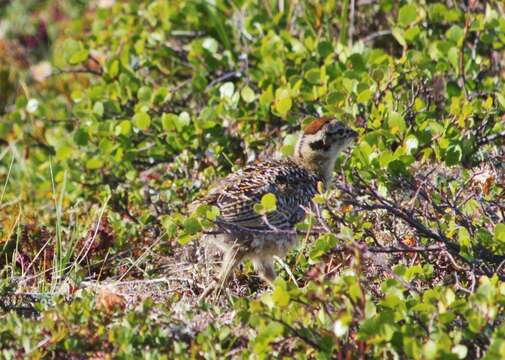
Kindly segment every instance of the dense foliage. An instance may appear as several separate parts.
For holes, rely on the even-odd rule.
[[[505,147],[505,6],[499,1],[277,1],[113,1],[14,1],[0,2],[0,344],[1,357],[140,357],[155,358],[281,356],[308,358],[505,358]],[[251,161],[279,153],[290,156],[301,123],[319,115],[334,115],[361,134],[355,147],[338,158],[333,189],[314,198],[322,212],[310,214],[298,227],[302,244],[279,264],[279,278],[271,291],[256,278],[247,261],[220,298],[203,304],[196,300],[217,268],[212,254],[202,250],[198,240],[216,217],[216,209],[202,207],[192,214],[187,206],[216,180]]]

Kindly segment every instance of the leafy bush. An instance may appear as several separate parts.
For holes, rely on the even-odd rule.
[[[505,329],[503,324],[505,263],[504,149],[505,125],[505,10],[501,2],[344,1],[340,2],[160,1],[99,1],[85,6],[81,2],[13,1],[0,6],[0,144],[0,173],[4,180],[0,200],[0,318],[0,341],[4,357],[46,357],[113,356],[180,357],[287,356],[316,358],[353,357],[450,358],[505,358]],[[271,155],[276,150],[286,156],[292,153],[298,127],[305,118],[330,114],[352,125],[361,135],[351,153],[339,156],[334,188],[314,199],[323,209],[297,226],[305,241],[289,256],[273,291],[267,291],[252,277],[234,279],[228,294],[212,305],[194,303],[209,277],[198,249],[197,240],[217,215],[209,208],[190,214],[187,206],[217,179],[255,159]],[[166,305],[130,300],[111,310],[89,288],[90,281],[117,280],[116,285],[151,284],[161,276],[168,285],[162,298]],[[251,276],[250,263],[242,271]]]

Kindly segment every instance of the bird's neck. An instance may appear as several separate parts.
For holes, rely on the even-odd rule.
[[[333,171],[335,164],[337,154],[330,156],[326,156],[318,153],[312,152],[307,153],[303,154],[302,152],[296,152],[293,159],[297,164],[306,169],[312,172],[320,178],[323,182],[326,188],[328,188],[332,181],[333,177]]]

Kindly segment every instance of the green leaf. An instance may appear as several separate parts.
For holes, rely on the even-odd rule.
[[[324,234],[319,237],[315,242],[312,247],[309,254],[310,259],[314,261],[314,262],[329,251],[335,247],[337,243],[337,237],[333,234]]]
[[[214,221],[218,218],[220,214],[220,210],[218,207],[214,206],[210,206],[208,210],[207,208],[206,214],[206,218],[212,221]]]
[[[413,43],[417,37],[421,32],[421,30],[417,25],[406,30],[403,35],[405,40],[410,43]]]
[[[363,58],[360,54],[355,53],[350,56],[347,63],[349,65],[352,70],[359,71],[359,72],[366,71],[366,66],[365,62]]]
[[[464,33],[464,29],[457,25],[453,25],[446,33],[447,38],[451,40],[458,46],[460,46],[463,39]]]
[[[78,41],[71,39],[66,39],[62,46],[63,54],[64,59],[71,65],[76,65],[82,62],[88,58],[88,51],[84,49],[84,47],[82,43]]]
[[[404,35],[404,31],[401,29],[396,27],[392,29],[392,34],[393,36],[403,48],[404,47],[407,45]]]
[[[495,240],[501,242],[505,243],[505,223],[498,223],[495,227],[494,232],[494,236]]]
[[[135,114],[132,120],[134,125],[141,130],[147,130],[150,126],[151,122],[151,118],[147,113],[143,112],[140,112]]]
[[[183,112],[179,115],[168,113],[163,114],[161,118],[162,126],[165,131],[169,131],[173,130],[180,131],[186,126],[187,126],[191,123],[191,119],[189,113]]]
[[[404,26],[404,27],[409,25],[414,22],[417,18],[417,16],[418,10],[416,5],[414,4],[407,4],[403,6],[400,9],[398,16],[398,21],[399,25]]]
[[[388,125],[391,130],[392,135],[393,134],[402,133],[406,130],[406,125],[405,121],[400,113],[396,112],[391,112],[389,116]]]
[[[305,73],[304,78],[310,83],[315,85],[320,84],[321,80],[321,72],[319,68],[315,68],[311,69]]]
[[[285,117],[291,108],[292,106],[292,100],[289,91],[285,89],[278,89],[276,92],[274,107],[274,109],[278,112],[281,117]]]
[[[149,87],[143,86],[139,89],[138,94],[138,96],[139,100],[147,102],[150,101],[150,100],[152,96],[152,89]]]
[[[275,287],[273,292],[272,293],[272,298],[274,302],[277,306],[281,308],[285,307],[289,304],[290,296],[287,290],[287,286],[284,280],[280,278],[275,281]]]
[[[71,64],[79,64],[87,60],[89,55],[89,51],[85,49],[81,49],[81,50],[75,53],[69,58],[68,62]]]
[[[468,255],[470,254],[471,246],[471,238],[469,233],[467,229],[461,226],[458,230],[458,240],[459,244],[461,247],[461,253],[464,255]]]
[[[453,47],[449,49],[448,54],[447,54],[449,62],[457,73],[459,70],[459,50],[457,47]]]
[[[263,195],[261,199],[261,205],[264,210],[264,211],[269,212],[275,211],[277,208],[277,201],[276,196],[272,193],[268,193],[264,195]]]
[[[185,231],[190,234],[195,234],[202,230],[201,224],[200,223],[197,219],[193,217],[189,217],[184,221],[183,226]]]
[[[89,170],[97,169],[101,168],[103,165],[103,161],[96,157],[94,157],[86,161],[86,168],[91,169]]]
[[[101,117],[103,115],[104,111],[104,107],[102,103],[100,102],[96,102],[93,107],[93,111],[97,116]]]
[[[260,103],[262,107],[270,106],[274,99],[272,85],[269,85],[267,89],[263,91],[261,95],[260,96]]]
[[[254,338],[253,342],[254,342],[253,350],[255,354],[266,354],[271,353],[271,350],[269,344],[273,341],[278,337],[282,335],[284,329],[283,325],[278,322],[269,322],[264,328],[258,331],[258,335]]]
[[[165,131],[169,131],[175,129],[175,125],[178,120],[178,116],[175,114],[168,113],[164,113],[161,118],[162,126],[162,127]]]
[[[449,166],[457,165],[461,163],[462,156],[462,152],[461,148],[459,144],[454,144],[456,145],[450,145],[447,149],[445,153],[445,163]]]
[[[128,120],[122,120],[116,127],[115,131],[116,135],[122,135],[126,136],[130,134],[131,130],[131,122]]]
[[[361,103],[368,103],[372,97],[373,95],[372,91],[370,89],[366,89],[359,94],[357,98],[357,101]]]
[[[208,82],[206,78],[201,73],[197,73],[193,75],[192,85],[194,89],[198,92],[203,92],[208,84]]]
[[[505,96],[500,93],[496,92],[495,95],[498,102],[502,110],[505,110]]]
[[[235,89],[234,84],[231,82],[227,82],[222,85],[221,85],[219,89],[221,97],[221,98],[226,99],[231,99],[234,93]]]
[[[100,152],[105,155],[109,155],[114,149],[114,143],[110,140],[106,138],[100,141],[99,146]]]
[[[73,151],[72,147],[65,145],[58,148],[58,150],[56,152],[56,159],[60,161],[64,161],[71,157],[73,152]]]
[[[110,77],[112,77],[112,78],[117,76],[119,72],[119,62],[117,59],[113,59],[115,60],[110,61],[106,67],[107,72]]]
[[[292,106],[292,102],[291,98],[280,98],[275,104],[275,108],[277,112],[282,116],[280,117],[285,117],[287,113],[288,113]]]
[[[210,37],[206,38],[205,38],[202,43],[202,47],[208,51],[213,54],[216,54],[218,51],[218,42],[214,39]]]
[[[247,103],[251,103],[254,102],[256,97],[254,92],[249,86],[245,86],[241,91],[241,96],[243,100]]]
[[[179,131],[182,127],[190,125],[191,121],[191,117],[189,113],[185,111],[184,111],[180,113],[177,120],[176,125]]]
[[[78,129],[75,133],[73,137],[75,143],[80,146],[86,146],[88,143],[88,133],[83,129]]]
[[[294,152],[295,146],[298,140],[298,136],[297,136],[293,134],[289,134],[284,138],[283,145],[281,149],[282,154],[286,156],[291,156]]]
[[[323,58],[325,58],[333,53],[334,49],[332,43],[328,41],[322,41],[318,43],[317,47],[319,55]]]

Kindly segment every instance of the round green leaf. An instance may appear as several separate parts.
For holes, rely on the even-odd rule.
[[[221,97],[222,98],[229,99],[233,96],[235,88],[233,83],[231,82],[225,82],[219,89]]]
[[[147,113],[143,112],[138,112],[140,113],[135,114],[132,120],[133,120],[134,125],[141,130],[147,130],[149,127],[151,122],[151,118],[150,117]]]
[[[400,113],[396,112],[391,112],[390,116],[389,117],[388,125],[391,130],[391,133],[395,134],[404,132],[406,128],[406,124],[405,121]]]
[[[126,136],[130,134],[131,130],[131,122],[128,120],[122,120],[116,127],[116,134],[119,135],[124,135]]]
[[[495,226],[494,233],[494,237],[497,241],[505,243],[505,223],[499,223]]]
[[[103,161],[96,157],[94,157],[86,161],[86,168],[91,169],[89,170],[97,169],[101,168],[103,165]]]
[[[104,111],[104,107],[102,103],[100,102],[96,102],[93,107],[93,111],[97,116],[101,117],[103,115]]]
[[[247,103],[251,103],[254,102],[256,97],[254,92],[249,86],[245,86],[241,91],[241,96],[243,100]]]
[[[407,4],[403,6],[400,9],[398,17],[398,23],[403,26],[405,26],[409,25],[414,22],[417,18],[418,9],[417,8],[415,4]]]
[[[149,87],[143,86],[139,89],[138,94],[138,96],[139,100],[147,102],[150,101],[152,94],[152,89]]]
[[[264,195],[263,194],[261,201],[261,205],[263,209],[267,212],[275,211],[276,209],[276,201],[277,203],[276,196],[272,193],[268,193]]]
[[[306,72],[304,76],[306,80],[310,83],[315,85],[320,83],[321,81],[321,72],[319,68],[313,68]]]

